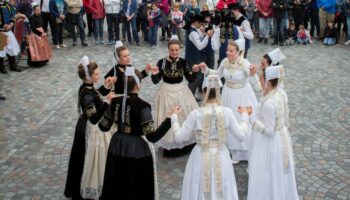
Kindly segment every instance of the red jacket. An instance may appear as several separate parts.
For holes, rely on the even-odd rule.
[[[103,0],[92,0],[91,8],[92,10],[92,18],[95,19],[101,19],[105,17],[105,13],[104,4]]]
[[[92,0],[83,0],[83,6],[86,13],[92,13],[92,7],[91,9],[92,4]]]
[[[224,8],[228,8],[228,5],[232,3],[236,3],[236,0],[219,0],[219,1],[216,6],[216,8],[218,11],[222,11]]]
[[[259,17],[265,18],[269,18],[273,17],[273,10],[271,6],[272,0],[256,0],[256,5],[259,15]],[[268,14],[267,16],[263,16],[262,12],[264,12]]]

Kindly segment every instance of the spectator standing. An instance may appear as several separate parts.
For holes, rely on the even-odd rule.
[[[157,3],[152,3],[152,9],[148,15],[149,31],[149,38],[150,44],[152,48],[156,48],[157,42],[157,38],[158,26],[159,28],[161,14],[159,13],[161,12],[159,8]]]
[[[103,27],[105,15],[104,3],[103,0],[92,0],[92,16],[94,24],[94,31],[95,43],[96,45],[100,44],[104,44],[103,39]]]
[[[73,39],[73,46],[76,46],[77,44],[77,36],[75,28],[77,26],[79,29],[79,34],[82,46],[88,46],[88,45],[85,41],[85,33],[82,15],[81,12],[82,6],[83,8],[83,4],[82,0],[65,0],[66,4],[67,2],[68,11],[67,16],[68,26]]]
[[[65,0],[50,0],[49,5],[50,12],[55,19],[56,24],[55,22],[56,28],[55,26],[55,31],[56,32],[52,33],[54,38],[55,36],[57,42],[53,44],[55,45],[57,49],[66,47],[67,46],[63,44],[63,27],[64,21],[66,17],[67,11],[67,7],[65,2],[63,1]]]
[[[274,41],[271,45],[275,45],[279,44],[281,46],[285,45],[284,44],[284,34],[285,26],[286,22],[287,12],[289,5],[288,0],[273,0],[271,6],[273,9],[273,13],[274,19],[273,23],[274,31]]]
[[[91,4],[92,6],[92,0],[83,0],[83,4],[84,10],[86,14],[88,30],[88,37],[90,37],[94,32],[93,26],[92,11]]]
[[[317,38],[320,38],[320,26],[319,15],[319,11],[317,3],[317,0],[311,0],[311,3],[309,5],[309,14],[311,19],[310,22],[311,25],[310,32],[311,37],[315,38],[314,36],[315,30],[316,28],[316,34]]]
[[[180,3],[178,2],[176,2],[174,6],[174,10],[171,13],[172,30],[172,34],[174,35],[178,35],[179,40],[182,42],[184,41],[182,37],[183,37],[184,13],[179,10],[180,8]]]
[[[291,1],[292,7],[292,14],[294,21],[296,27],[299,27],[299,25],[304,24],[306,12],[306,9],[309,3],[308,0],[293,0]]]
[[[49,6],[50,0],[40,0],[41,10],[41,15],[43,19],[44,24],[43,28],[45,33],[48,33],[48,25],[50,25],[50,26],[52,37],[53,44],[58,44],[57,38],[55,37],[56,27],[56,18],[51,15]]]
[[[123,10],[125,14],[125,26],[127,34],[129,45],[132,45],[132,39],[135,41],[137,46],[139,46],[139,39],[137,31],[136,20],[138,8],[137,10],[137,1],[135,0],[125,0],[124,4],[123,5]],[[133,39],[131,36],[131,29],[132,31]]]
[[[334,24],[337,28],[338,37],[340,38],[342,32],[346,33],[347,31],[347,26],[345,12],[345,6],[346,0],[336,0],[336,11],[335,15]]]
[[[256,6],[258,11],[259,17],[259,38],[258,43],[264,42],[264,44],[267,44],[268,42],[270,28],[272,20],[273,12],[272,7],[271,9],[272,0],[256,0]]]
[[[167,40],[170,40],[170,35],[171,37],[169,26],[168,17],[170,13],[170,8],[168,0],[160,0],[159,7],[161,11],[161,21],[162,33],[162,37],[161,35],[160,41],[164,41],[165,39],[165,33],[167,33]]]
[[[326,26],[329,21],[333,21],[334,19],[336,9],[335,6],[336,5],[335,0],[317,0],[317,4],[319,9],[319,18],[320,24],[321,36],[324,36],[324,31]]]
[[[345,45],[349,45],[350,43],[350,0],[346,0],[345,8],[345,12],[347,24],[347,42],[346,40]]]
[[[108,31],[108,44],[111,45],[115,43],[115,41],[121,40],[120,39],[119,35],[120,35],[119,25],[122,17],[120,12],[121,10],[121,1],[123,0],[104,0],[106,15],[107,19]]]

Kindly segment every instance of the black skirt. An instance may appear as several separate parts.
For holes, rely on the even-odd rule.
[[[140,136],[129,135],[120,133],[115,133],[112,138],[110,144],[107,158],[102,195],[101,199],[108,200],[116,199],[129,200],[154,200],[154,180],[153,161],[152,154],[146,141]]]
[[[67,198],[71,197],[73,200],[78,199],[83,199],[80,194],[80,188],[82,175],[84,166],[85,152],[85,136],[87,120],[86,118],[80,117],[78,120],[76,127],[74,139],[70,157],[67,177],[65,190],[64,194]]]

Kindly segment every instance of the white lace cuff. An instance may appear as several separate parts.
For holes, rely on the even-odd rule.
[[[253,126],[253,130],[255,131],[263,134],[265,127],[265,126],[261,121],[257,120],[256,120]]]

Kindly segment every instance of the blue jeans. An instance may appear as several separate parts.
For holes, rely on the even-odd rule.
[[[259,20],[259,37],[262,38],[267,38],[269,37],[269,33],[271,24],[272,18],[264,18],[260,17]]]
[[[347,28],[348,26],[347,33],[347,37],[349,41],[350,39],[350,16],[347,16]]]
[[[149,28],[149,34],[148,32],[149,36],[149,40],[151,45],[154,46],[152,45],[157,45],[157,38],[158,26],[156,23],[155,25]]]
[[[131,32],[130,28],[131,29],[132,29],[133,38],[134,40],[137,44],[139,43],[139,39],[137,31],[136,21],[136,17],[134,17],[129,21],[126,20],[125,23],[127,34],[129,44],[130,43],[132,43]]]
[[[336,41],[335,38],[330,38],[326,37],[324,40],[324,45],[331,45],[329,46],[334,45],[335,45]]]
[[[103,30],[104,18],[100,18],[102,19],[93,19],[94,25],[94,34],[95,40],[103,40]]]
[[[117,40],[121,39],[119,37],[120,33],[119,26],[121,18],[119,14],[115,13],[107,13],[106,15],[107,19],[108,31],[108,40],[111,41]]]
[[[284,41],[284,37],[285,21],[287,20],[283,19],[274,19],[273,23],[274,29],[274,43],[278,43],[278,42],[282,43]]]
[[[84,42],[85,40],[85,32],[84,28],[82,15],[79,13],[75,14],[69,13],[67,14],[67,18],[69,26],[69,30],[72,36],[73,40],[73,41],[77,41],[77,37],[75,28],[77,25],[79,29],[79,33],[81,42]],[[59,28],[61,25],[63,30],[63,23],[62,23],[58,25],[58,29],[61,29]],[[58,33],[60,35],[62,35],[62,32],[61,34],[59,30]],[[59,37],[61,36],[58,36],[59,41],[60,40]]]

